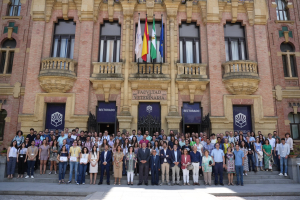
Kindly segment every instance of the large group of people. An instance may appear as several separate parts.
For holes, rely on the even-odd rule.
[[[143,135],[141,130],[123,133],[119,132],[109,135],[107,130],[103,133],[80,131],[78,127],[70,132],[67,128],[59,134],[59,130],[51,131],[45,130],[38,133],[32,128],[27,136],[23,137],[23,132],[18,130],[7,152],[7,175],[9,179],[13,178],[17,166],[18,178],[23,178],[26,171],[26,178],[34,178],[34,170],[39,169],[41,175],[46,173],[46,166],[50,165],[49,175],[58,174],[59,184],[65,183],[64,179],[67,167],[69,168],[69,179],[66,183],[72,183],[73,171],[76,185],[85,184],[85,177],[89,172],[90,178],[90,184],[96,184],[98,172],[100,175],[99,186],[103,183],[104,176],[106,176],[106,183],[110,186],[110,173],[114,175],[114,185],[121,185],[121,178],[127,175],[127,185],[133,185],[133,176],[139,176],[138,185],[148,185],[148,176],[151,175],[151,185],[190,185],[190,175],[193,185],[199,185],[199,178],[203,176],[205,185],[211,185],[211,180],[214,176],[214,185],[224,185],[223,176],[225,170],[228,175],[228,185],[234,185],[232,176],[236,175],[236,185],[243,185],[243,175],[248,176],[247,172],[252,171],[256,172],[260,170],[272,171],[272,166],[276,165],[280,175],[287,175],[287,157],[293,149],[293,142],[289,133],[285,133],[285,138],[280,138],[275,130],[265,138],[259,130],[257,137],[254,132],[248,133],[228,131],[219,134],[193,133],[179,133],[175,134],[172,130],[167,136],[162,129],[161,133],[155,132],[152,137],[147,130]],[[158,179],[161,174],[161,181]],[[181,183],[180,176],[183,179]]]

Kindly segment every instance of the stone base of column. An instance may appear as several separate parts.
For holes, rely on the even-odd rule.
[[[171,114],[176,114],[174,113],[169,113],[168,117],[167,115],[166,117],[167,123],[167,128],[168,128],[167,132],[165,132],[166,135],[170,135],[169,134],[171,130],[175,132],[173,133],[178,133],[180,129],[180,122],[182,119],[182,118],[178,113],[175,117],[175,115],[170,115]]]
[[[131,132],[131,124],[133,117],[129,115],[130,116],[122,116],[121,115],[117,116],[117,117],[119,124],[119,129],[122,133],[128,131],[130,134]]]

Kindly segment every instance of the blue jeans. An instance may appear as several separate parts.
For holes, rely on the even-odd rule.
[[[64,180],[66,170],[67,164],[67,162],[59,162],[59,181]]]
[[[247,157],[248,157],[248,161],[249,171],[251,170],[250,159],[252,163],[252,169],[254,172],[255,168],[255,164],[254,155],[252,154],[248,154]]]
[[[260,161],[259,162],[257,153],[255,153],[256,165],[256,167],[262,167],[262,161]]]
[[[280,161],[278,153],[276,153],[276,157],[274,154],[274,160],[275,164],[277,167],[278,171],[282,171],[280,169]]]
[[[28,164],[27,173],[28,176],[33,176],[34,174],[34,169],[35,161],[27,160],[27,166]]]
[[[125,155],[123,158],[123,164],[122,175],[126,175],[127,174],[125,166]]]
[[[218,174],[220,177],[220,184],[223,184],[223,163],[221,162],[219,163],[215,163],[215,168],[214,166],[215,174],[215,184],[218,184]]]
[[[241,183],[242,185],[243,183],[243,165],[235,165],[236,174],[237,178],[237,184]]]
[[[15,157],[9,157],[9,162],[7,162],[7,175],[14,175],[15,171],[17,158]]]
[[[284,173],[287,173],[287,158],[284,157],[280,157],[280,169],[282,174],[283,172],[283,167],[284,169]],[[283,166],[284,164],[284,168]]]
[[[80,164],[79,167],[79,174],[77,182],[80,184],[85,183],[85,174],[87,169],[87,165],[89,164]]]
[[[69,179],[70,183],[72,180],[73,168],[75,168],[75,181],[77,181],[78,166],[78,162],[70,162],[69,165],[70,163],[70,168]]]

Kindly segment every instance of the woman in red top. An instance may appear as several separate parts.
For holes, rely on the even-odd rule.
[[[185,154],[181,155],[181,168],[183,172],[183,177],[184,185],[190,185],[189,182],[189,170],[186,169],[187,165],[191,164],[191,159],[189,154],[188,156],[188,152],[187,149],[184,149],[184,153]]]

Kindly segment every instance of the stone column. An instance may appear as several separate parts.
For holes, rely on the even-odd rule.
[[[121,4],[123,9],[123,13],[124,19],[123,26],[125,26],[125,35],[123,32],[123,37],[125,37],[125,44],[122,44],[122,48],[126,48],[121,50],[125,53],[125,57],[123,54],[123,60],[125,61],[124,74],[124,82],[122,91],[123,99],[123,104],[121,108],[121,111],[117,117],[119,122],[119,127],[120,131],[124,130],[125,129],[130,132],[131,132],[131,126],[132,118],[129,108],[129,72],[130,65],[132,61],[130,58],[130,53],[133,53],[130,49],[130,37],[135,37],[131,35],[130,36],[130,31],[133,25],[131,22],[133,17],[134,9],[136,5],[136,1],[130,1],[132,0],[128,1],[121,1]]]
[[[167,37],[167,41],[169,44],[170,49],[166,50],[171,53],[170,54],[170,60],[169,58],[170,66],[170,73],[171,78],[170,89],[170,104],[168,116],[166,116],[166,118],[168,125],[168,130],[164,133],[169,134],[170,130],[177,131],[179,131],[179,128],[180,122],[182,118],[179,114],[178,111],[178,105],[176,105],[176,95],[178,94],[176,91],[176,86],[175,82],[176,76],[176,65],[175,65],[177,58],[177,48],[175,48],[175,43],[177,43],[177,39],[175,35],[177,36],[175,25],[177,25],[176,21],[178,8],[180,2],[175,2],[170,0],[166,0],[164,3],[166,7],[167,15],[167,19],[169,26],[169,30],[167,29],[168,33],[166,35],[170,37]]]

